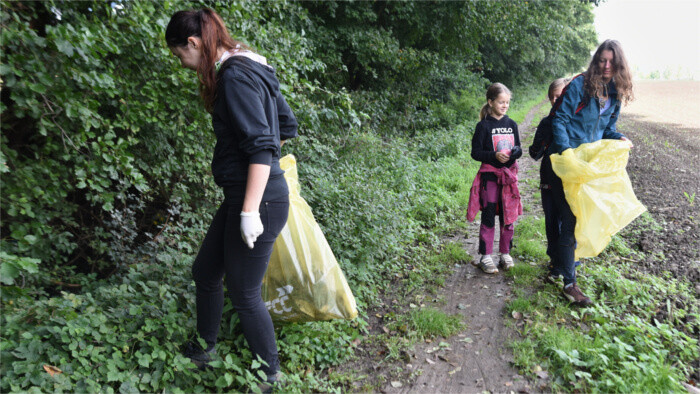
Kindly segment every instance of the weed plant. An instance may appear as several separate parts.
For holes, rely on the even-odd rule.
[[[523,316],[523,324],[516,324],[524,339],[512,343],[516,365],[526,373],[533,374],[539,366],[550,372],[552,389],[557,391],[610,392],[679,392],[685,390],[681,384],[692,373],[692,364],[698,357],[698,339],[691,334],[698,332],[698,304],[691,301],[682,302],[677,300],[694,300],[693,288],[689,282],[637,272],[628,260],[619,256],[644,257],[633,250],[623,237],[616,236],[600,258],[586,259],[578,271],[581,287],[593,298],[595,305],[584,310],[568,306],[561,295],[559,286],[537,284],[547,262],[542,248],[522,248],[523,257],[537,265],[536,269],[522,269],[523,265],[517,265],[509,273],[515,280],[515,297],[507,306],[508,312],[520,312]],[[518,244],[545,244],[543,221],[533,221],[519,228]],[[649,215],[641,220],[649,226],[654,226]],[[674,310],[673,315],[658,314],[666,306],[667,311]]]

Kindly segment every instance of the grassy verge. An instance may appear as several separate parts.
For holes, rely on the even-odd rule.
[[[421,192],[415,194],[411,203],[410,216],[421,223],[415,243],[407,246],[408,253],[400,262],[404,267],[404,271],[392,273],[392,282],[382,284],[382,289],[366,311],[368,324],[375,328],[373,332],[366,332],[363,346],[374,358],[379,353],[378,365],[390,365],[397,370],[384,371],[388,374],[381,378],[360,373],[334,372],[329,373],[329,380],[338,382],[354,389],[360,387],[368,391],[376,390],[390,379],[404,380],[407,376],[401,369],[401,361],[420,340],[431,339],[439,343],[441,338],[447,338],[462,330],[464,326],[460,315],[447,314],[438,308],[445,300],[440,291],[455,264],[468,264],[472,259],[459,243],[445,242],[445,235],[466,229],[467,224],[464,218],[472,181],[480,164],[471,158],[469,142],[474,127],[473,123],[457,126],[448,137],[459,136],[458,142],[445,143],[446,136],[430,130],[417,132],[415,138],[405,142],[416,147],[421,159],[415,162],[413,173],[417,174],[414,185]],[[522,122],[529,110],[540,102],[542,93],[531,90],[518,96],[512,103],[512,111],[518,122]]]
[[[511,344],[515,355],[515,363],[520,370],[543,383],[542,390],[548,385],[553,391],[616,392],[654,392],[685,391],[682,384],[692,372],[692,364],[698,357],[698,342],[692,333],[698,333],[699,310],[691,283],[667,276],[658,276],[636,270],[633,262],[646,258],[644,254],[632,249],[634,234],[622,231],[599,257],[585,260],[577,271],[580,287],[596,302],[592,308],[582,309],[569,306],[563,299],[559,286],[544,285],[541,279],[548,261],[545,251],[544,220],[528,216],[519,223],[515,241],[522,259],[530,263],[518,265],[508,273],[514,280],[514,298],[507,306],[511,322],[523,338]],[[650,215],[646,214],[637,220],[649,228],[658,226]]]

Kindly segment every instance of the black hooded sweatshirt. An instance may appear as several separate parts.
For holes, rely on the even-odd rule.
[[[548,116],[543,118],[537,127],[532,145],[529,148],[529,153],[532,158],[538,160],[541,156],[542,160],[540,171],[540,187],[546,189],[550,187],[556,176],[552,168],[550,157],[551,156],[545,152],[553,140],[551,120],[552,121],[553,115],[551,114]]]
[[[498,120],[489,115],[477,124],[472,140],[472,146],[471,155],[474,160],[489,164],[497,168],[510,167],[522,154],[518,129],[517,124],[506,115]],[[506,163],[499,162],[496,158],[496,152],[501,150],[509,152],[510,158]]]
[[[477,124],[472,140],[472,144],[471,157],[475,160],[491,165],[497,168],[511,167],[522,154],[518,129],[517,124],[505,114],[501,119],[496,119],[489,114]],[[502,163],[496,159],[496,152],[503,151],[509,154],[510,158],[506,163]],[[482,181],[497,181],[496,175],[492,173],[487,172],[482,174]]]
[[[263,164],[271,166],[270,174],[262,201],[274,201],[288,195],[288,188],[279,164],[280,152],[280,141],[296,137],[298,124],[289,106],[279,90],[279,82],[272,67],[265,65],[243,56],[231,56],[222,65],[217,74],[217,88],[212,115],[213,130],[216,136],[216,144],[212,161],[212,171],[216,184],[223,187],[226,199],[231,202],[242,202],[245,196],[249,164]]]

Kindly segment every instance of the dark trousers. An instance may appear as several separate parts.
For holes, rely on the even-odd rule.
[[[258,355],[269,364],[262,369],[269,375],[279,371],[279,363],[274,330],[271,318],[262,299],[261,290],[262,280],[266,270],[275,240],[287,221],[290,200],[286,199],[282,201],[263,202],[259,209],[264,231],[251,249],[243,242],[240,229],[240,215],[242,203],[223,202],[216,213],[193,265],[192,272],[196,285],[197,329],[199,334],[211,348],[216,342],[221,323],[224,298],[222,280],[225,276],[227,289],[233,305],[238,314],[244,336],[253,354]]]
[[[561,179],[555,175],[551,180],[549,198],[551,195],[551,203],[545,203],[545,196],[544,189],[542,194],[543,200],[543,207],[547,216],[547,209],[552,213],[556,212],[559,218],[558,225],[559,229],[556,243],[549,242],[550,233],[550,229],[554,232],[557,221],[553,220],[551,226],[547,226],[548,246],[548,253],[550,257],[555,256],[552,260],[553,266],[553,273],[560,274],[564,277],[564,284],[565,286],[571,283],[576,283],[575,264],[575,256],[574,252],[576,247],[575,233],[576,219],[570,208],[565,196]]]
[[[561,218],[552,193],[551,187],[548,183],[541,188],[541,198],[545,221],[545,226],[547,241],[547,250],[546,252],[550,259],[549,274],[555,276],[562,275],[555,266],[555,262],[558,258],[558,252],[559,236],[561,229]],[[575,261],[573,265],[577,266],[579,265],[579,261]]]
[[[541,198],[545,221],[545,226],[547,242],[547,250],[546,252],[550,259],[552,265],[550,267],[550,274],[555,275],[560,275],[557,268],[555,266],[555,261],[558,260],[558,245],[560,228],[561,222],[558,210],[554,202],[553,194],[551,189],[551,185],[546,185],[546,188],[541,188]]]

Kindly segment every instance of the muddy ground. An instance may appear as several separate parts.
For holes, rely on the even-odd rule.
[[[631,153],[627,169],[637,196],[661,227],[655,231],[645,230],[636,244],[637,249],[656,256],[639,262],[640,270],[657,274],[663,271],[670,271],[674,277],[686,277],[696,284],[697,292],[700,293],[700,201],[700,130],[700,82],[673,82],[649,81],[637,84],[636,94],[637,98],[628,108],[624,108],[618,129],[630,137],[635,145]],[[638,224],[634,224],[622,234],[630,234]]]
[[[505,305],[512,295],[510,282],[503,274],[487,275],[469,264],[456,266],[440,292],[444,302],[439,304],[446,312],[463,314],[467,329],[449,339],[439,338],[430,342],[421,342],[408,352],[402,352],[400,360],[388,361],[388,350],[380,341],[372,340],[372,336],[387,331],[382,318],[390,310],[407,310],[408,306],[392,305],[392,295],[388,294],[384,304],[369,312],[370,334],[358,347],[358,358],[341,369],[366,377],[345,388],[349,391],[365,391],[369,387],[379,387],[379,392],[396,393],[416,393],[539,392],[547,390],[547,379],[528,380],[512,367],[513,355],[507,345],[516,335],[506,322],[514,320],[505,314]],[[618,128],[635,143],[627,169],[636,194],[658,224],[653,230],[642,226],[637,220],[620,234],[646,255],[636,266],[640,271],[658,274],[667,270],[675,277],[686,277],[696,283],[696,295],[700,300],[700,230],[700,110],[700,82],[639,82],[636,86],[636,102],[623,109]],[[534,208],[525,215],[541,215],[538,202],[533,200],[537,182],[523,182],[528,178],[538,178],[538,164],[525,157],[519,161],[521,168],[521,195]],[[472,256],[477,256],[478,222],[470,225],[466,233],[454,235],[445,241],[460,242]],[[524,141],[537,123],[535,108],[520,126]],[[425,295],[426,301],[436,296]]]

